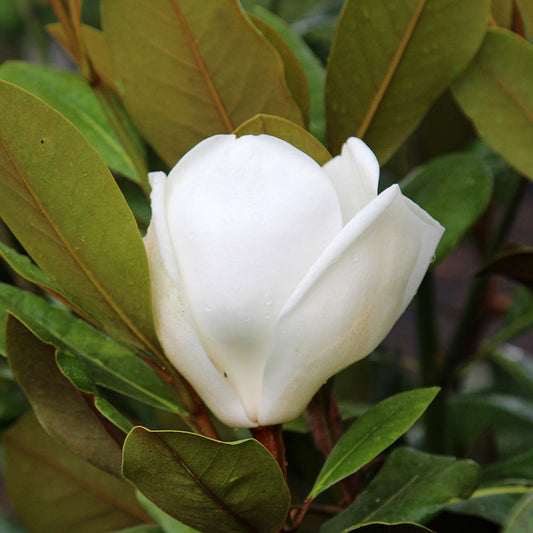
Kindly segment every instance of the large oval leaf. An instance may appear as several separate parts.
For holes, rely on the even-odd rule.
[[[326,85],[326,105],[329,146],[333,154],[338,153],[347,137],[355,136],[365,139],[383,165],[418,124],[434,102],[468,63],[481,43],[485,32],[490,0],[408,0],[401,2],[386,0],[348,0],[342,13],[328,65]]]
[[[92,378],[96,384],[120,393],[152,406],[178,414],[186,415],[174,401],[174,389],[158,377],[154,370],[137,357],[134,353],[114,342],[108,337],[67,311],[35,295],[5,284],[0,284],[0,313],[5,308],[22,321],[36,335],[45,343],[51,344],[77,356],[87,365]]]
[[[463,75],[456,80],[452,87],[454,95],[465,114],[472,120],[480,135],[514,167],[533,180],[533,95],[533,46],[522,38],[505,29],[492,29],[487,32],[485,39],[478,53]]]
[[[28,414],[7,431],[3,438],[3,472],[10,500],[17,513],[30,533],[63,533],[67,532],[86,533],[101,533],[150,521],[150,517],[138,505],[133,488],[126,483],[100,470],[74,455],[66,448],[53,440],[39,424],[32,414]]]
[[[359,469],[396,441],[403,434],[407,431],[422,414],[437,394],[439,389],[433,387],[404,392],[387,399],[370,409],[352,424],[350,428],[336,444],[323,467],[309,496],[313,498],[336,483]]]
[[[149,272],[144,247],[134,219],[109,170],[93,148],[71,123],[42,101],[23,90],[6,82],[0,82],[0,215],[33,259],[69,299],[110,333],[153,353],[159,353],[151,312]]]
[[[138,426],[127,436],[123,453],[123,474],[148,498],[164,511],[184,523],[201,531],[273,533],[279,531],[289,507],[289,494],[280,469],[273,457],[263,446],[253,439],[231,443],[225,443],[190,433],[174,431],[150,431]]]
[[[62,374],[57,366],[55,358],[55,347],[42,342],[22,323],[11,315],[6,323],[6,350],[9,363],[15,378],[27,396],[41,424],[56,438],[68,446],[71,451],[116,476],[120,475],[121,455],[122,443],[125,435],[121,433],[98,413],[91,398],[87,395],[78,392]]]
[[[75,74],[40,65],[19,61],[9,61],[2,64],[0,68],[0,78],[16,85],[30,92],[44,101],[73,123],[99,153],[109,167],[121,174],[139,183],[133,163],[114,133],[96,97],[87,83],[79,76]]]
[[[187,151],[204,138],[219,133],[231,133],[238,125],[259,113],[278,115],[302,124],[301,114],[285,83],[282,62],[278,54],[263,36],[246,17],[237,0],[153,0],[149,2],[138,2],[132,10],[130,0],[104,0],[102,4],[102,20],[115,70],[124,88],[124,102],[140,130],[162,157],[172,166]]]
[[[405,522],[414,522],[424,524],[446,506],[452,499],[468,497],[479,481],[479,466],[472,462],[448,457],[427,454],[406,448],[399,448],[392,453],[383,467],[364,492],[359,495],[354,503],[325,524],[321,529],[321,533],[340,533],[352,525],[361,524],[371,521],[379,521],[388,523]]]

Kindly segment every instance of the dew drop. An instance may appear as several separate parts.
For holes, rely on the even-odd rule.
[[[268,312],[266,315],[265,313],[265,319],[267,319],[267,320],[271,318],[271,316]]]
[[[358,263],[359,262],[359,258],[357,254],[353,253],[355,254],[352,254],[352,260],[354,263]]]
[[[205,306],[204,309],[206,313],[207,311],[207,313],[211,312],[211,307],[209,306]]]

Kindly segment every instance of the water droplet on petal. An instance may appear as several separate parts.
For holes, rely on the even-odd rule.
[[[352,254],[352,260],[354,263],[358,263],[359,262],[359,258],[357,254],[353,253],[355,254]]]

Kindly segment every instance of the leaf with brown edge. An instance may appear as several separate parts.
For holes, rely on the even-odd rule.
[[[39,424],[32,413],[28,413],[6,432],[3,437],[3,475],[10,501],[29,533],[63,533],[67,532],[86,533],[102,533],[150,522],[150,518],[137,503],[134,490],[129,484],[93,466],[70,452],[67,448],[51,438]]]
[[[305,74],[296,56],[284,39],[272,26],[262,19],[250,12],[248,15],[254,24],[261,32],[270,43],[278,52],[283,62],[286,81],[291,94],[301,110],[306,126],[308,126],[309,117],[310,99],[308,84]]]
[[[347,0],[340,18],[328,64],[326,84],[326,110],[329,148],[334,155],[338,153],[347,137],[356,136],[363,139],[376,154],[382,165],[388,160],[420,122],[438,97],[467,65],[481,44],[486,29],[489,12],[489,0],[407,0],[400,2],[385,0]]]
[[[452,85],[453,95],[464,113],[472,122],[481,137],[510,164],[533,181],[533,92],[533,46],[523,38],[505,29],[497,28],[488,31],[481,47],[473,60],[465,71]]]
[[[8,315],[5,336],[6,351],[9,364],[14,376],[29,400],[39,421],[48,431],[53,436],[68,447],[71,451],[110,473],[119,476],[121,469],[121,452],[124,434],[99,414],[94,405],[94,399],[92,395],[76,390],[67,378],[62,375],[56,363],[55,355],[56,347],[44,343],[31,332],[25,325],[12,315]]]
[[[306,130],[290,121],[279,117],[268,115],[260,114],[240,125],[235,131],[236,136],[266,134],[277,137],[286,141],[313,158],[318,164],[323,165],[331,159],[331,155],[323,145]]]
[[[104,0],[101,5],[103,26],[115,70],[124,88],[123,100],[136,125],[147,140],[169,165],[173,165],[186,152],[206,137],[220,133],[231,133],[238,125],[259,113],[278,115],[303,125],[301,113],[285,82],[283,64],[277,52],[248,19],[237,0],[141,0],[132,9],[130,0]]]
[[[225,443],[195,434],[181,431],[151,431],[137,426],[129,434],[124,445],[123,460],[123,475],[137,487],[141,493],[161,509],[181,522],[200,531],[213,531],[243,533],[277,533],[283,524],[289,505],[289,492],[278,464],[271,454],[254,439]]]
[[[35,262],[69,300],[110,334],[154,354],[160,353],[152,318],[149,275],[145,249],[134,218],[115,181],[101,158],[74,126],[49,106],[29,93],[9,83],[0,82],[0,198],[0,215]]]

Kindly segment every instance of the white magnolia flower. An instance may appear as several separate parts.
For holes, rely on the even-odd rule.
[[[335,373],[369,354],[382,340],[413,297],[433,257],[444,228],[404,195],[395,184],[377,196],[379,165],[371,150],[359,139],[350,138],[340,154],[321,168],[313,159],[286,142],[267,135],[251,136],[217,135],[201,142],[181,159],[167,177],[161,172],[151,174],[153,218],[145,240],[151,272],[154,315],[158,336],[169,360],[189,381],[218,418],[233,427],[267,426],[297,418],[322,384]]]

